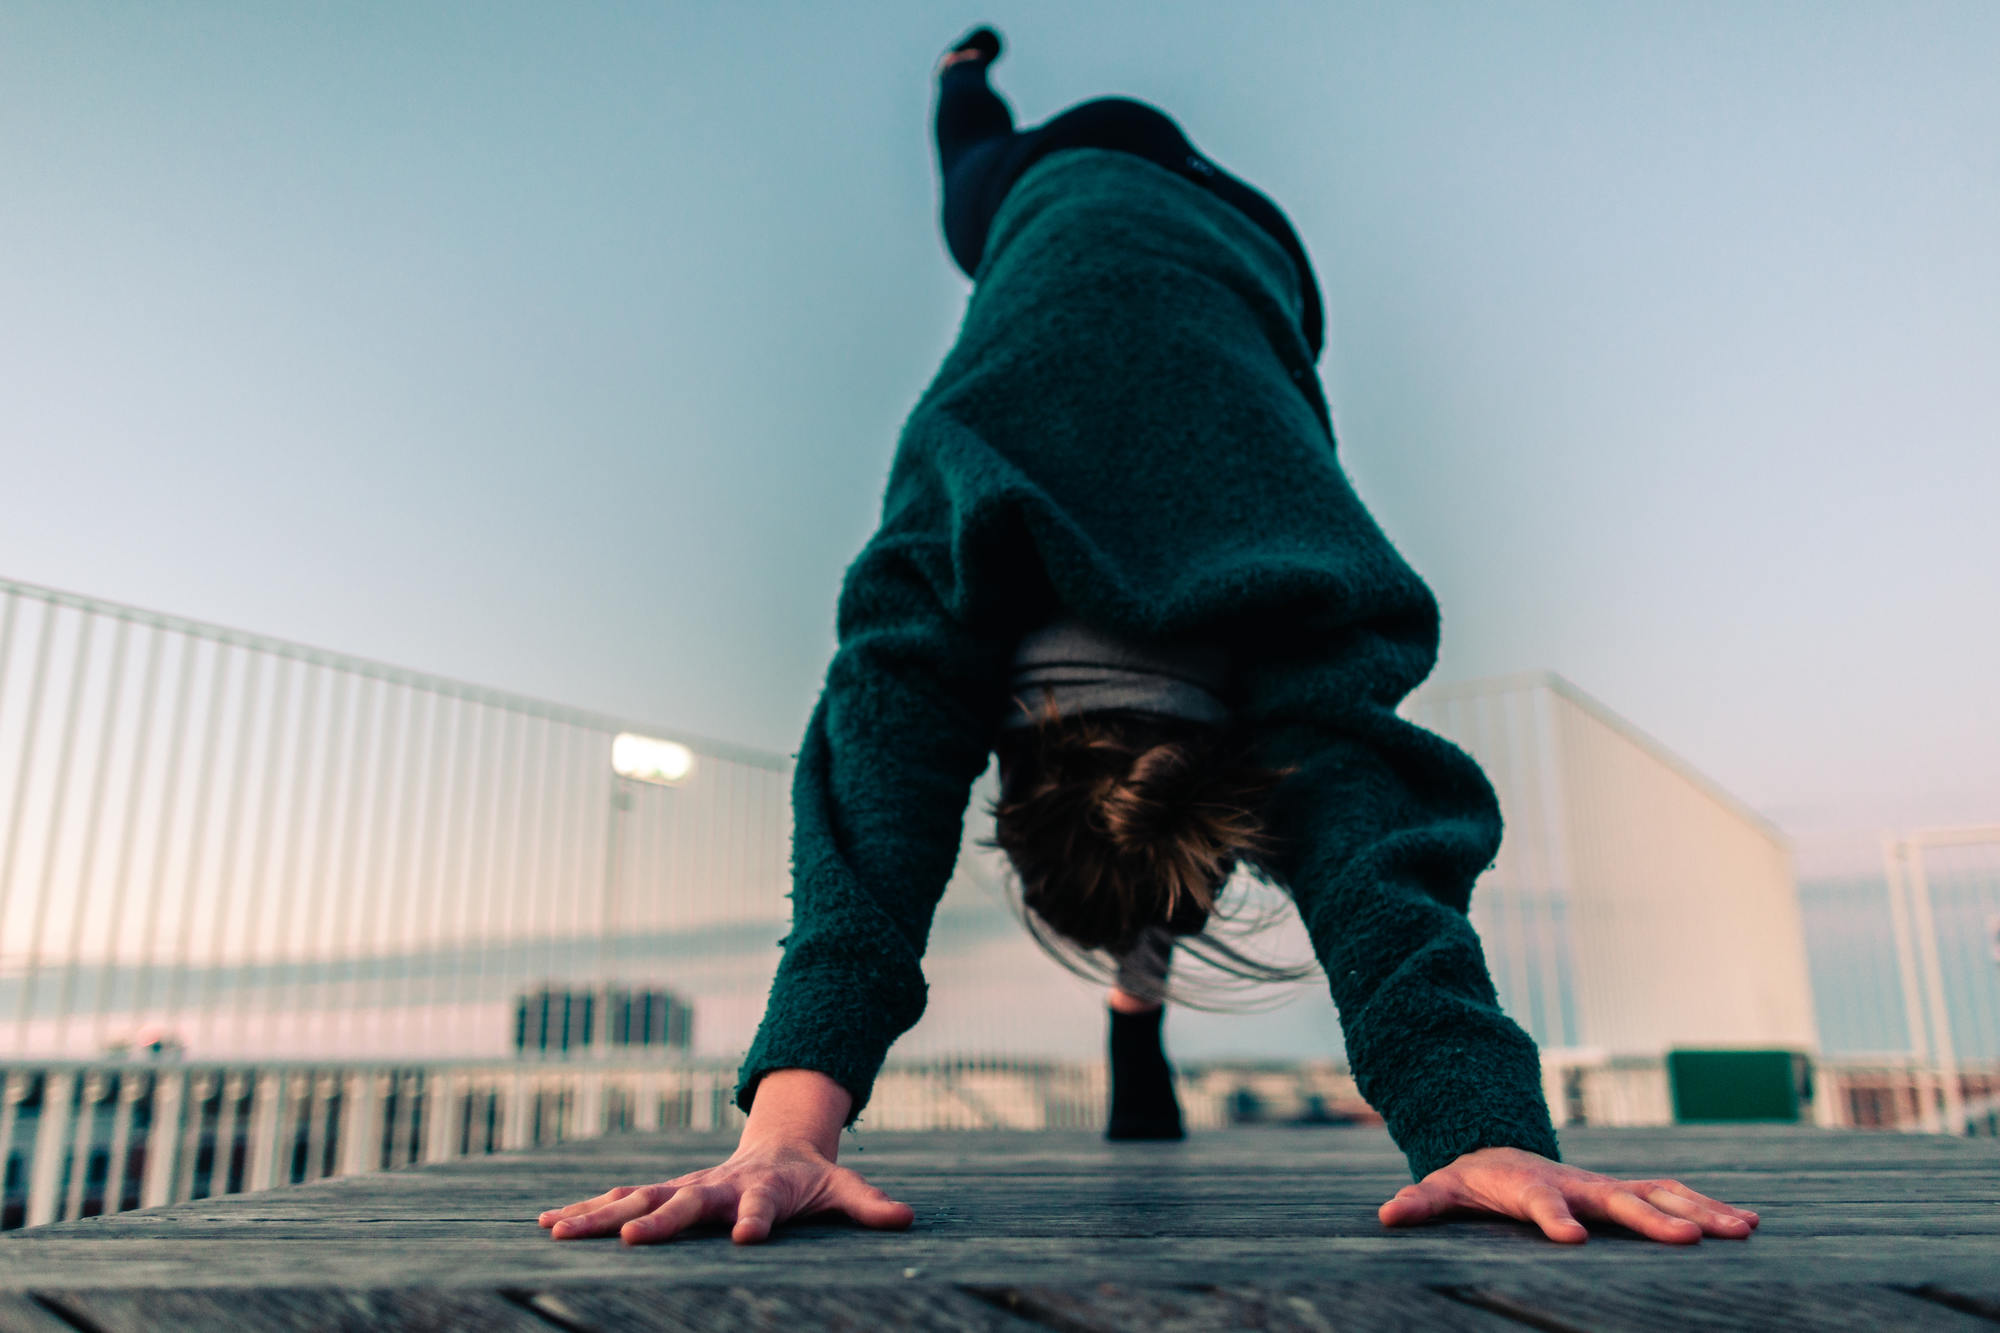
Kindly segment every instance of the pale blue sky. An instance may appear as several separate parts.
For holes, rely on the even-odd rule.
[[[1867,851],[1881,825],[2000,816],[2000,391],[2000,8],[1989,4],[736,4],[13,4],[0,22],[0,572],[790,752],[819,687],[840,571],[871,528],[897,426],[948,344],[967,289],[938,242],[927,121],[934,54],[974,20],[993,20],[1011,42],[995,78],[1026,121],[1112,91],[1161,103],[1208,151],[1286,206],[1318,265],[1332,320],[1324,373],[1355,482],[1446,607],[1445,679],[1545,667],[1563,672],[1800,835],[1808,861]]]

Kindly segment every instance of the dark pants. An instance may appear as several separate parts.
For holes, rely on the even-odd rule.
[[[991,222],[1012,184],[1036,161],[1062,148],[1095,147],[1134,153],[1204,187],[1234,207],[1278,241],[1297,265],[1304,301],[1302,330],[1315,360],[1323,343],[1323,314],[1317,283],[1305,250],[1282,212],[1265,195],[1215,165],[1197,150],[1171,118],[1148,104],[1125,98],[1102,98],[1075,106],[1033,129],[1016,131],[1008,104],[988,85],[984,60],[965,60],[947,67],[942,76],[935,121],[935,136],[943,184],[942,224],[946,242],[955,262],[969,276],[976,275]]]

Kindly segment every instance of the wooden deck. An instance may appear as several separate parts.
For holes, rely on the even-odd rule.
[[[1373,1209],[1408,1177],[1381,1132],[1327,1127],[1212,1131],[1180,1144],[1108,1144],[1087,1133],[859,1133],[844,1140],[842,1159],[918,1210],[911,1231],[880,1234],[836,1222],[796,1223],[762,1246],[735,1247],[719,1229],[635,1249],[613,1240],[554,1242],[535,1224],[537,1212],[624,1183],[645,1183],[721,1160],[733,1134],[630,1136],[60,1224],[0,1236],[0,1329],[365,1328],[808,1330],[1146,1330],[1151,1333],[1262,1329],[1989,1329],[2000,1323],[2000,1145],[1984,1141],[1757,1127],[1568,1132],[1569,1160],[1613,1173],[1668,1174],[1763,1215],[1754,1239],[1669,1248],[1605,1231],[1581,1247],[1555,1247],[1524,1226],[1471,1219],[1407,1232],[1381,1229]]]

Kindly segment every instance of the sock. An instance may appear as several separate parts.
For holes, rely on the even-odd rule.
[[[1002,49],[1002,43],[998,34],[991,27],[981,26],[969,32],[948,49],[954,51],[970,48],[979,52],[983,62],[989,64],[997,59]]]
[[[1164,1006],[1149,1012],[1128,1014],[1107,1007],[1110,1017],[1109,1051],[1110,1055],[1111,1109],[1106,1137],[1110,1139],[1180,1139],[1185,1137],[1180,1108],[1174,1091],[1172,1070],[1165,1057],[1161,1035]]]

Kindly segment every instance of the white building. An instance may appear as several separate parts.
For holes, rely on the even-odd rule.
[[[1499,858],[1474,892],[1472,909],[1503,1003],[1548,1052],[1589,1051],[1613,1058],[1657,1058],[1674,1047],[1769,1047],[1816,1053],[1818,1040],[1789,844],[1775,828],[1642,732],[1556,674],[1538,673],[1421,690],[1405,705],[1404,715],[1458,743],[1479,761],[1498,791],[1507,828]]]

